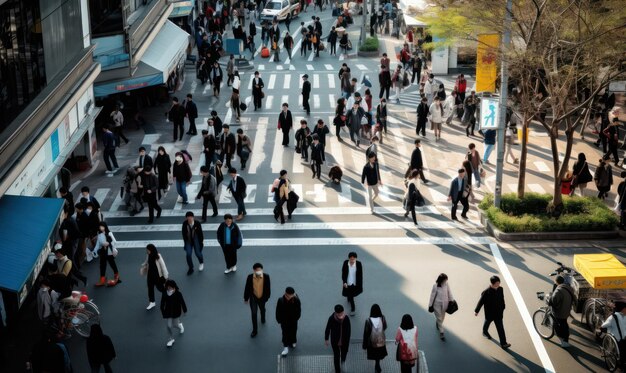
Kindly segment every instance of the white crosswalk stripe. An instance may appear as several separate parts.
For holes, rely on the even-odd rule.
[[[313,74],[313,79],[312,88],[317,89],[319,89],[320,85],[320,83],[319,74]]]
[[[273,90],[276,82],[276,74],[270,74],[269,80],[267,88],[269,90]]]
[[[325,64],[324,66],[326,70],[334,70],[335,68],[330,64]]]
[[[307,69],[307,70],[311,71],[315,70],[314,69],[313,65],[308,64],[306,65]]]
[[[288,89],[290,88],[291,76],[290,74],[284,76],[283,85],[283,89]]]
[[[333,74],[327,74],[328,84],[328,88],[331,89],[335,89],[335,75]]]

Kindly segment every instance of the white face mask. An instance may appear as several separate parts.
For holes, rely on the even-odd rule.
[[[260,277],[261,275],[262,277],[263,272],[261,271],[255,271],[255,275]]]
[[[166,291],[168,296],[169,296],[173,295],[174,291],[175,290],[169,290],[169,289]]]
[[[175,157],[175,160],[178,162],[182,162],[183,160],[183,158],[179,156]]]
[[[89,209],[89,208],[85,210],[87,214],[90,214],[92,211],[92,209]]]

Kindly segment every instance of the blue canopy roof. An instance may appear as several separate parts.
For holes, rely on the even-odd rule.
[[[64,203],[64,199],[5,195],[0,198],[0,288],[14,292],[19,292],[33,271],[36,263],[57,224]]]

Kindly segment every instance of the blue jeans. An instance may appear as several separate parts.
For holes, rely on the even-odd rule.
[[[176,189],[178,194],[183,198],[183,202],[185,203],[188,202],[188,198],[186,190],[187,183],[184,181],[180,181],[176,180]]]
[[[189,242],[185,242],[184,247],[186,254],[186,258],[189,269],[193,269],[192,252],[193,251],[198,259],[199,263],[203,263],[202,247],[197,237],[195,237],[193,243]]]
[[[483,162],[486,163],[488,162],[489,157],[495,146],[494,144],[485,144],[485,150],[483,156]]]
[[[480,167],[479,167],[475,169],[472,169],[472,171],[476,185],[477,188],[480,188],[481,182],[480,171]]]

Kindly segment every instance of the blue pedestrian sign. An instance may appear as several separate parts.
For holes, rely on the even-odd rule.
[[[498,117],[499,103],[497,98],[481,98],[480,123],[480,129],[498,129]]]

